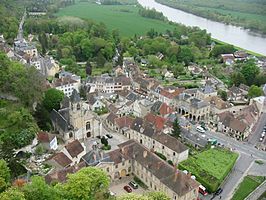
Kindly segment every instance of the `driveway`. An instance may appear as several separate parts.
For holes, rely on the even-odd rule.
[[[111,183],[110,187],[110,191],[116,194],[114,195],[116,196],[120,196],[124,194],[128,194],[127,193],[123,188],[126,184],[127,186],[129,182],[133,180],[133,177],[126,177],[116,182]],[[134,189],[131,187],[133,193],[139,194],[143,194],[147,192],[149,190],[145,190],[139,186],[139,188],[138,189]]]

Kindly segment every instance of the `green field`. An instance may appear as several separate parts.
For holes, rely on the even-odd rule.
[[[220,149],[209,149],[190,158],[180,163],[178,166],[181,170],[185,169],[187,170],[197,177],[197,179],[200,183],[206,187],[209,192],[213,192],[216,191],[224,179],[228,174],[234,165],[235,162],[239,155],[228,150]]]
[[[110,30],[119,29],[121,34],[125,36],[133,36],[134,34],[141,35],[145,34],[148,31],[153,28],[157,31],[164,33],[166,29],[172,30],[175,26],[162,21],[142,17],[138,13],[138,8],[133,5],[99,5],[94,3],[86,2],[80,2],[62,9],[57,13],[57,16],[73,16],[81,18],[90,19],[94,20],[98,22],[102,22],[106,24],[106,25]]]
[[[244,180],[240,183],[239,187],[235,193],[232,199],[230,200],[242,200],[244,199],[253,191],[265,180],[265,177],[255,176],[251,176],[249,175],[244,178]]]

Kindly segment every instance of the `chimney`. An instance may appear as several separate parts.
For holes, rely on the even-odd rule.
[[[146,158],[147,156],[147,151],[145,149],[143,152],[143,157]]]
[[[177,180],[178,174],[179,173],[178,169],[176,169],[174,178],[174,182],[178,181]]]
[[[157,161],[157,170],[159,170],[162,164],[163,164],[160,160],[158,163]]]
[[[191,178],[191,174],[190,172],[186,175],[190,178]]]

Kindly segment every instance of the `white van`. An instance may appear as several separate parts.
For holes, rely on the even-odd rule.
[[[205,131],[201,126],[197,126],[196,129],[197,131],[201,133],[205,133]]]

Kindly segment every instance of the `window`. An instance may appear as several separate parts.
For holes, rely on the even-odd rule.
[[[118,165],[115,165],[115,168],[118,168]]]
[[[173,152],[173,156],[175,156],[175,152]]]
[[[109,172],[109,167],[108,168],[107,166],[106,171]]]
[[[87,132],[87,136],[88,138],[91,137],[91,132]]]
[[[69,134],[70,139],[71,138],[73,137],[73,133],[71,131]]]
[[[80,104],[77,104],[77,110],[80,110]]]
[[[122,163],[122,166],[126,165],[125,164],[124,160]]]
[[[164,149],[164,146],[162,146],[162,149]]]
[[[90,127],[90,122],[87,122],[86,125],[86,130],[88,130],[92,127]]]

